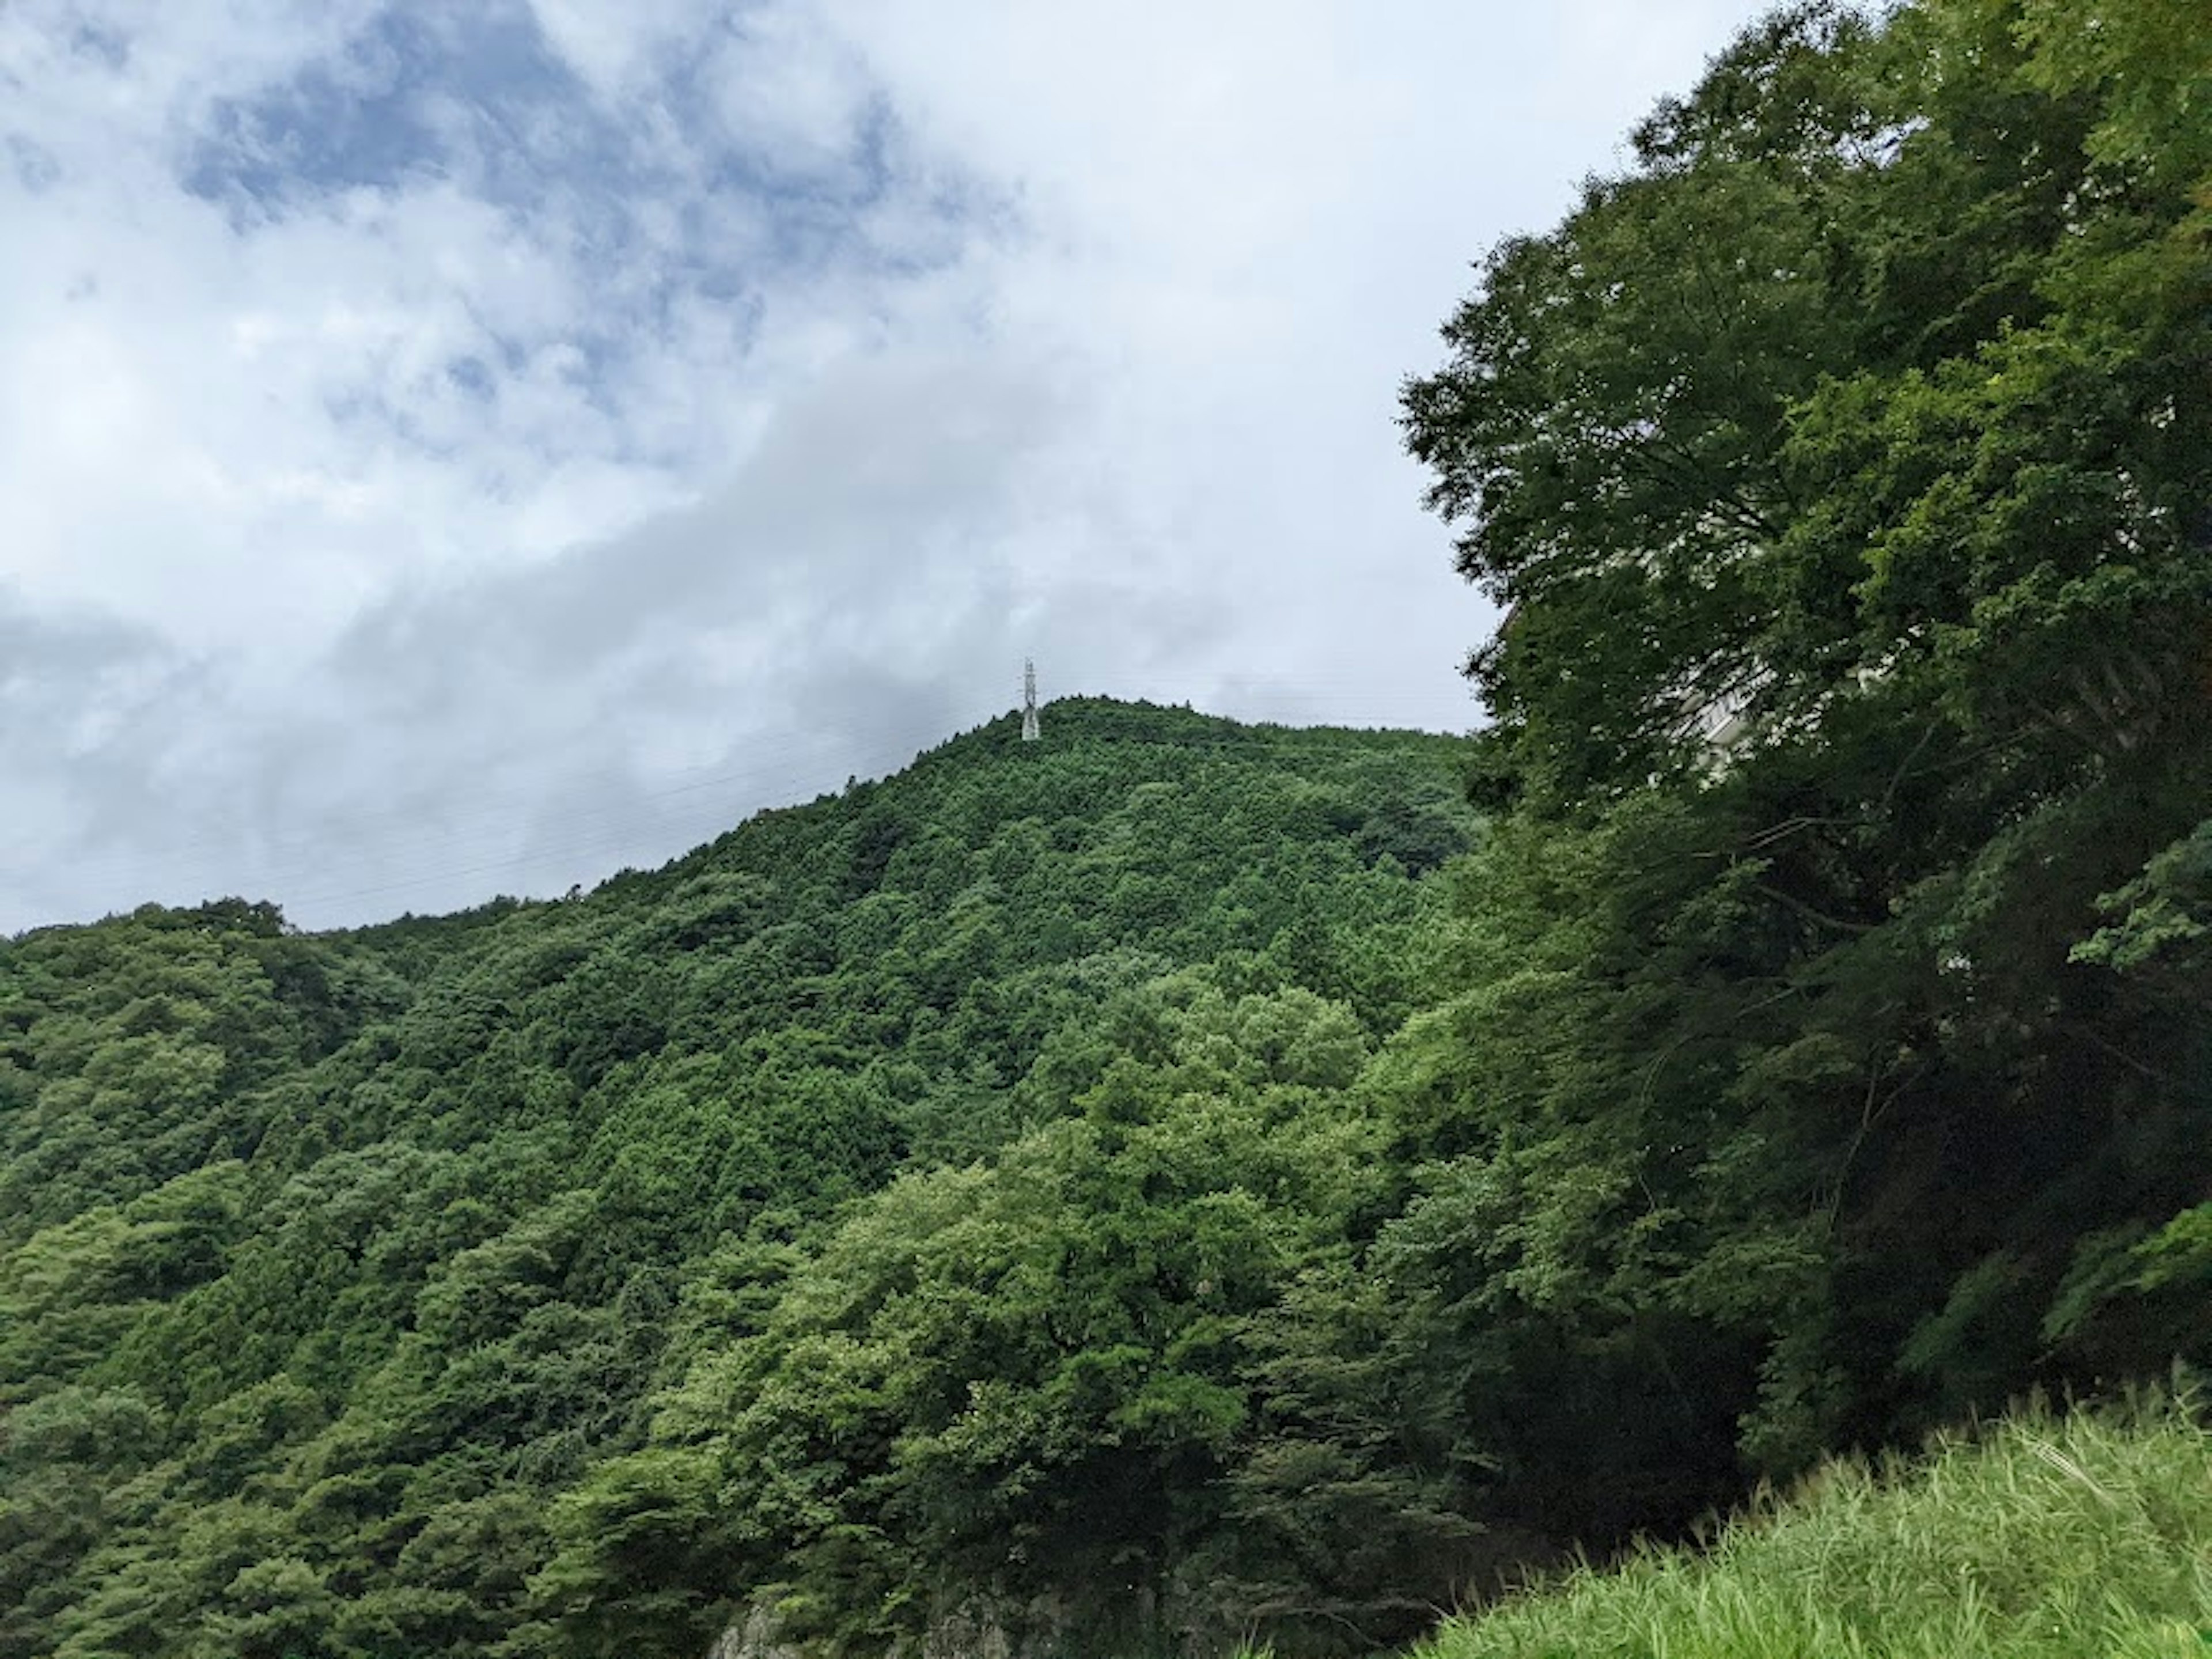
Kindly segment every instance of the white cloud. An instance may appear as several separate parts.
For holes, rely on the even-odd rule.
[[[0,24],[0,497],[11,504],[0,561],[0,702],[16,835],[0,867],[0,927],[228,890],[270,894],[317,923],[541,890],[669,855],[761,804],[875,770],[1011,702],[1019,657],[1035,652],[1050,689],[1151,696],[1251,716],[1468,725],[1474,714],[1454,669],[1485,624],[1397,447],[1394,402],[1490,240],[1549,221],[1659,91],[1683,87],[1750,6],[1723,0],[1577,0],[1548,9],[1240,0],[1200,8],[817,0],[443,9],[234,3],[15,5]]]

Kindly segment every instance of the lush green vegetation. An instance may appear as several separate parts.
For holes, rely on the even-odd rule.
[[[1976,1443],[1950,1438],[1912,1466],[1848,1462],[1826,1468],[1800,1492],[1731,1523],[1706,1550],[1646,1549],[1612,1571],[1586,1571],[1441,1632],[1421,1659],[1647,1659],[1653,1655],[1697,1655],[1701,1659],[1931,1659],[1998,1654],[2013,1659],[2197,1659],[2212,1636],[2212,1443],[2200,1421],[2170,1407],[2130,1417],[2022,1415]]]
[[[0,956],[0,1656],[692,1654],[763,1600],[790,1638],[861,1649],[949,1617],[989,1618],[1040,1647],[1356,1650],[1403,1639],[1518,1567],[1671,1531],[1831,1453],[1900,1445],[2038,1385],[2091,1393],[2212,1352],[2212,24],[2187,0],[1920,0],[1880,21],[1812,6],[1750,31],[1554,231],[1497,249],[1405,414],[1468,572],[1513,611],[1473,667],[1498,719],[1480,741],[1241,727],[1175,710],[1065,702],[1032,747],[1005,720],[953,741],[896,779],[755,820],[682,861],[578,898],[312,938],[240,902],[24,936]]]
[[[2206,922],[2212,842],[2212,22],[2200,7],[1923,0],[1880,21],[1815,4],[1778,13],[1636,131],[1632,170],[1597,182],[1559,230],[1499,247],[1447,331],[1447,366],[1407,391],[1408,439],[1436,470],[1435,503],[1460,525],[1462,568],[1516,609],[1472,667],[1499,717],[1480,747],[1479,790],[1513,815],[1490,854],[1468,981],[1437,1055],[1432,1173],[1406,1215],[1474,1362],[1505,1380],[1504,1444],[1590,1443],[1664,1486],[1628,1506],[1646,1515],[1695,1498],[1694,1469],[1792,1470],[1825,1447],[1884,1442],[1992,1405],[2035,1376],[2092,1385],[2202,1345],[2212,1037]],[[1741,727],[1718,753],[1699,728],[1727,711]]]
[[[1024,747],[1004,720],[927,754],[900,778],[758,819],[661,872],[622,876],[590,896],[314,938],[289,933],[272,908],[234,902],[28,934],[0,951],[0,1653],[262,1655],[699,1650],[753,1585],[803,1587],[826,1625],[892,1620],[952,1563],[982,1585],[1022,1537],[1041,1586],[1104,1563],[1126,1584],[1221,1524],[1220,1474],[1249,1434],[1247,1317],[1343,1237],[1344,1218],[1376,1190],[1376,1130],[1336,1104],[1381,1036],[1425,996],[1447,890],[1433,872],[1474,835],[1449,738],[1242,727],[1170,709],[1060,702],[1048,744]]]

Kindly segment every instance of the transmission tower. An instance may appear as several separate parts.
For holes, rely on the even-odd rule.
[[[1025,659],[1024,685],[1023,720],[1021,739],[1024,743],[1038,741],[1041,736],[1036,696],[1036,673],[1033,660]]]

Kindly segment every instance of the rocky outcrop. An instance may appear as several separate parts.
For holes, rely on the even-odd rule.
[[[910,1642],[897,1642],[888,1647],[882,1659],[1030,1659],[1065,1651],[1072,1625],[1065,1608],[1041,1601],[1013,1611],[981,1601],[969,1601],[933,1618],[916,1648]],[[817,1659],[817,1656],[785,1633],[772,1601],[755,1603],[739,1623],[725,1631],[707,1653],[706,1659]]]

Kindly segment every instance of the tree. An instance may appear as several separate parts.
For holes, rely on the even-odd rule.
[[[2124,1246],[2191,1202],[2212,1126],[2203,1066],[2207,982],[2173,1000],[2191,921],[2172,896],[2212,795],[2212,513],[2205,140],[2184,112],[2203,89],[2212,26],[2170,7],[2131,15],[1999,0],[1928,0],[1875,23],[1835,6],[1797,7],[1750,31],[1696,89],[1639,129],[1629,173],[1595,183],[1557,231],[1504,245],[1447,330],[1448,365],[1407,388],[1408,443],[1437,472],[1431,501],[1459,526],[1461,568],[1513,609],[1472,670],[1498,717],[1480,769],[1490,799],[1516,802],[1522,823],[1492,841],[1469,915],[1486,1016],[1455,1065],[1481,1091],[1417,1091],[1409,1125],[1454,1158],[1417,1209],[1421,1231],[1489,1264],[1458,1296],[1480,1328],[1631,1342],[1655,1310],[1765,1354],[1755,1407],[1720,1377],[1685,1395],[1700,1422],[1746,1418],[1745,1455],[1778,1469],[1838,1442],[1891,1437],[2026,1385],[2148,1364],[2195,1341],[2174,1304],[2073,1347],[2086,1307],[2125,1295]],[[1698,717],[1724,702],[1741,729],[1716,750]]]

